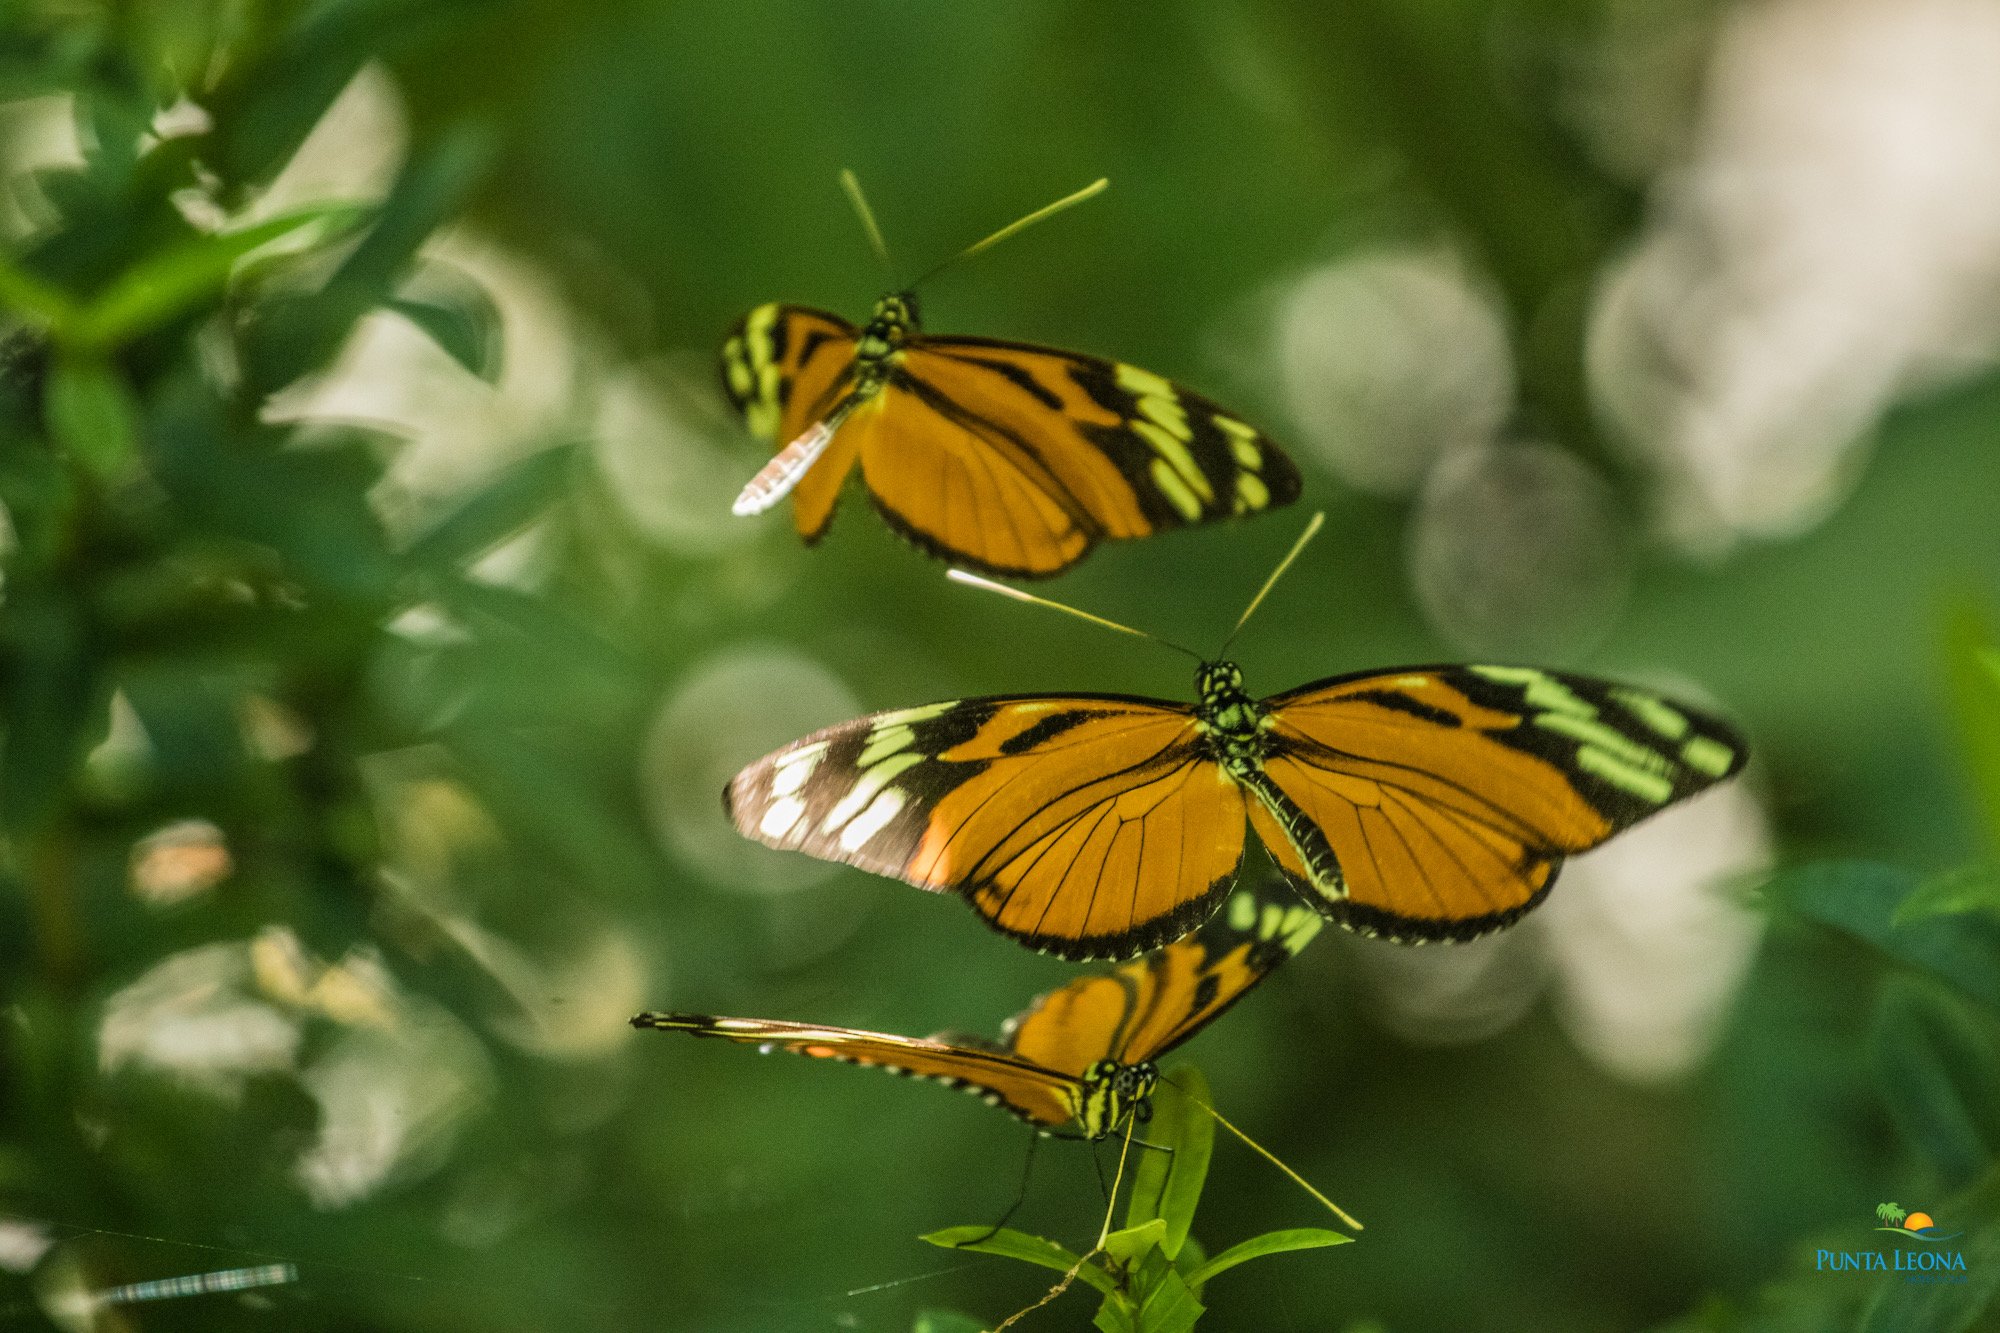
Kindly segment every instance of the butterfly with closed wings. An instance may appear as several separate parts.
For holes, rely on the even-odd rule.
[[[1150,371],[1091,356],[1002,339],[924,335],[913,284],[883,298],[862,328],[826,311],[773,303],[753,309],[726,338],[721,357],[723,387],[753,433],[779,446],[779,452],[738,496],[736,514],[758,514],[791,494],[796,528],[808,544],[825,535],[845,480],[858,465],[870,499],[891,528],[926,552],[989,573],[1042,578],[1074,565],[1100,540],[1140,538],[1165,529],[1256,513],[1292,502],[1301,491],[1298,470],[1279,448],[1238,416]],[[1103,188],[1101,181],[969,247],[961,259]],[[886,266],[879,230],[849,172],[842,181]]]
[[[740,831],[755,840],[961,895],[988,924],[1029,946],[1066,958],[1125,957],[1183,935],[1210,915],[1236,878],[1253,827],[1280,871],[1322,915],[1351,930],[1408,942],[1469,939],[1507,926],[1547,895],[1562,860],[1738,772],[1747,754],[1730,725],[1705,711],[1635,686],[1524,666],[1418,665],[1329,677],[1263,700],[1250,696],[1235,662],[1209,659],[1198,667],[1194,705],[1105,693],[974,698],[876,714],[826,728],[750,764],[725,789],[724,805]],[[1320,524],[1317,516],[1238,621],[1240,627]],[[1120,625],[954,571],[955,577],[1137,634]]]

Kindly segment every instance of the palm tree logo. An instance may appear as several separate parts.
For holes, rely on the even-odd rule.
[[[1904,1221],[1907,1216],[1907,1212],[1894,1202],[1879,1203],[1875,1211],[1878,1220],[1892,1227],[1899,1227]]]

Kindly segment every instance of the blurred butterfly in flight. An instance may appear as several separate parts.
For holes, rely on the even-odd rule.
[[[988,573],[1042,578],[1071,566],[1101,540],[1142,538],[1160,530],[1260,512],[1292,502],[1301,491],[1298,470],[1276,445],[1234,414],[1150,371],[1090,356],[1001,339],[924,335],[914,289],[922,279],[882,299],[863,328],[820,310],[773,303],[753,309],[726,338],[721,357],[722,385],[753,433],[778,445],[778,453],[744,489],[733,507],[737,515],[759,514],[791,494],[796,528],[809,544],[824,536],[846,478],[858,465],[870,499],[890,527],[927,553]],[[1005,228],[956,256],[965,258],[1103,189],[1102,180]],[[879,230],[851,172],[841,179],[886,269],[888,262]]]
[[[1738,772],[1746,746],[1729,724],[1705,711],[1638,687],[1530,667],[1482,665],[1403,666],[1329,677],[1262,700],[1248,694],[1236,663],[1197,658],[1193,705],[1112,694],[1021,695],[958,700],[871,715],[822,730],[756,761],[733,778],[723,800],[739,831],[755,840],[961,895],[987,923],[1029,946],[1066,958],[1125,957],[1182,936],[1210,915],[1235,880],[1253,828],[1280,871],[1321,914],[1350,930],[1407,942],[1469,939],[1507,926],[1547,895],[1562,860]],[[1134,634],[1140,632],[955,570],[952,576]],[[1320,523],[1318,515],[1237,622],[1238,631]]]

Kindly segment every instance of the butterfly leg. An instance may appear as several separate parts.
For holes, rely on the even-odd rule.
[[[1034,1159],[1042,1134],[1038,1132],[1031,1132],[1017,1195],[998,1221],[986,1232],[976,1237],[958,1243],[957,1248],[965,1248],[984,1243],[1003,1229],[1025,1200],[1028,1189]]]

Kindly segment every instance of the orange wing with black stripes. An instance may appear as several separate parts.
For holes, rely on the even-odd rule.
[[[1296,500],[1301,484],[1296,468],[1276,445],[1230,412],[1162,377],[1136,367],[1044,347],[975,337],[929,337],[916,333],[914,297],[887,297],[867,331],[800,306],[765,305],[751,312],[724,343],[724,386],[754,432],[780,446],[780,453],[747,489],[738,512],[758,512],[792,489],[796,525],[809,542],[824,533],[843,480],[858,464],[871,501],[894,530],[928,553],[989,573],[1042,577],[1069,567],[1101,540],[1138,538],[1170,528],[1256,513]],[[896,320],[881,323],[892,302]]]
[[[1409,941],[1473,938],[1508,925],[1547,895],[1563,858],[1598,845],[1626,827],[1739,771],[1748,750],[1720,718],[1649,692],[1587,677],[1517,667],[1438,666],[1369,673],[1319,682],[1266,701],[1271,746],[1262,763],[1251,819],[1283,872],[1335,922],[1359,932]]]
[[[969,700],[871,716],[821,731],[742,770],[724,796],[737,828],[754,839],[961,895],[994,927],[1042,951],[1069,958],[1124,957],[1180,936],[1206,918],[1234,880],[1253,826],[1279,868],[1324,916],[1360,932],[1413,941],[1471,938],[1508,925],[1547,894],[1562,860],[1739,771],[1747,749],[1726,723],[1702,711],[1614,682],[1513,666],[1415,667],[1330,679],[1257,703],[1242,694],[1234,666],[1211,664],[1201,674],[1231,681],[1195,707],[1117,696],[1032,696]]]
[[[1193,934],[1104,973],[1081,978],[1040,997],[1003,1028],[1002,1048],[1047,1068],[1080,1074],[1101,1058],[1128,1065],[1157,1060],[1207,1026],[1316,936],[1324,918],[1274,884],[1269,888],[1241,888],[1229,896],[1226,905]]]
[[[643,1013],[631,1020],[635,1027],[725,1040],[771,1050],[877,1068],[963,1088],[1039,1127],[1054,1128],[1073,1120],[1083,1105],[1081,1075],[1042,1066],[991,1044],[973,1044],[960,1039],[922,1039],[841,1027],[772,1020],[716,1017],[685,1013]]]
[[[759,841],[898,878],[926,889],[959,893],[994,927],[1035,948],[1067,958],[1125,957],[1185,934],[1209,914],[1236,876],[1246,839],[1245,794],[1205,754],[1188,707],[1117,696],[1022,696],[972,700],[872,715],[821,731],[759,760],[734,777],[724,803],[740,831]]]
[[[1112,1118],[1091,1114],[1090,1074],[1103,1061],[1126,1067],[1156,1060],[1206,1026],[1312,940],[1322,920],[1290,895],[1244,889],[1232,895],[1227,907],[1195,934],[1107,973],[1084,976],[1040,997],[1005,1025],[999,1042],[951,1033],[919,1039],[841,1027],[677,1013],[640,1013],[632,1025],[883,1069],[964,1089],[1046,1131],[1078,1120],[1084,1133],[1096,1138],[1113,1126]]]

